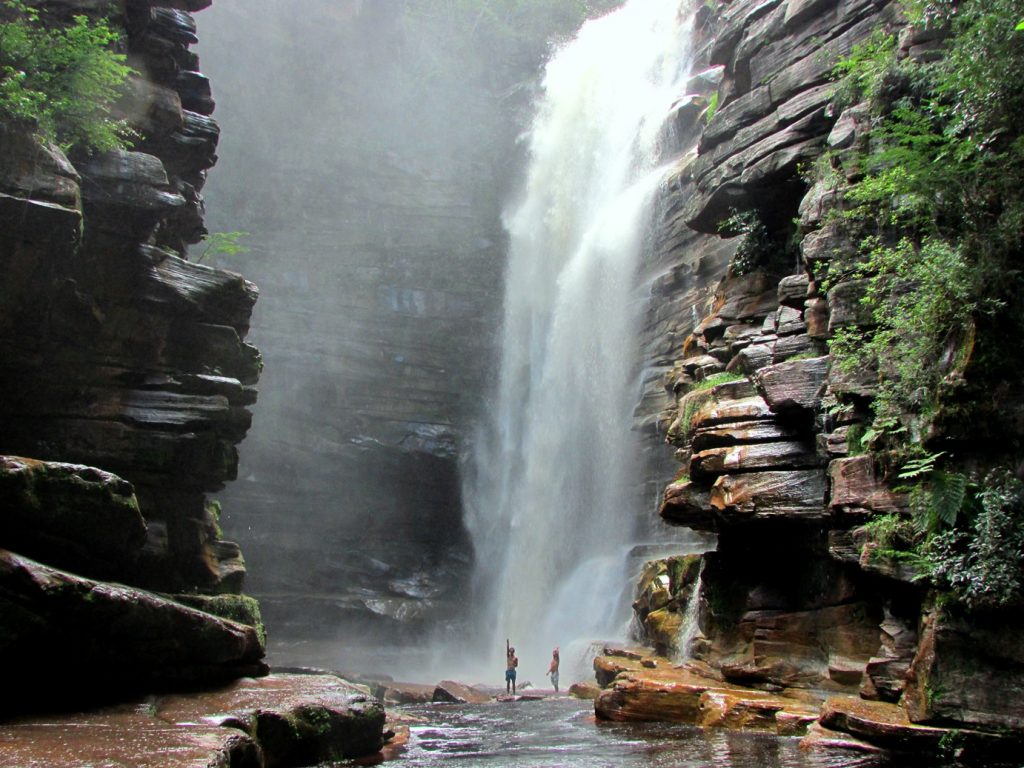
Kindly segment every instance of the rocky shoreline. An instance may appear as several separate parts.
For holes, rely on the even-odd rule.
[[[83,765],[101,764],[113,768],[172,768],[201,765],[210,768],[267,768],[313,765],[326,761],[354,758],[377,753],[392,734],[384,734],[385,715],[381,704],[362,687],[325,675],[274,675],[258,678],[243,678],[214,691],[152,695],[113,706],[79,713],[17,718],[0,724],[0,764],[22,768],[77,768]]]
[[[912,723],[901,706],[890,702],[866,700],[848,693],[792,687],[771,691],[741,686],[725,681],[720,673],[700,662],[675,663],[651,650],[637,647],[607,647],[594,663],[597,679],[604,686],[594,702],[597,717],[612,721],[661,721],[711,728],[737,729],[800,738],[802,750],[833,750],[954,759],[977,765],[1013,759],[1023,744],[1019,735]]]

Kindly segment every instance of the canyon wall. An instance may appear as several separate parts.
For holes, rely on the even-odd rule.
[[[769,691],[811,690],[840,696],[820,714],[819,737],[846,730],[850,748],[916,748],[941,752],[954,740],[977,757],[1008,747],[995,742],[1020,725],[1017,695],[1024,671],[1014,607],[969,610],[930,588],[918,567],[887,552],[865,523],[910,518],[910,501],[895,473],[859,445],[880,378],[875,370],[851,371],[832,364],[828,343],[840,329],[873,324],[860,301],[867,282],[835,268],[827,281],[829,263],[849,264],[858,250],[858,233],[843,221],[843,193],[864,169],[848,159],[872,144],[869,108],[835,100],[834,64],[879,27],[892,32],[902,61],[930,61],[940,54],[942,33],[909,26],[890,3],[868,0],[739,1],[701,10],[698,31],[705,43],[690,94],[679,101],[679,131],[697,139],[697,152],[683,157],[666,189],[652,264],[654,295],[646,336],[650,374],[637,426],[665,437],[681,466],[664,492],[661,516],[670,523],[717,535],[717,546],[699,558],[675,558],[649,565],[639,585],[635,607],[642,639],[728,689],[721,708],[706,696],[690,712],[681,687],[608,660],[598,661],[599,678],[611,688],[598,699],[598,714],[615,719],[677,719],[718,724],[769,715],[755,727],[785,732],[789,725],[772,717],[782,706],[738,702],[738,685]],[[952,422],[930,437],[931,445],[953,445],[982,465],[1010,447],[991,445]],[[955,345],[940,363],[947,376],[963,378],[972,358]],[[811,170],[827,152],[830,173]],[[1014,424],[1015,406],[1007,399],[1003,413]]]
[[[214,680],[262,671],[263,640],[256,603],[240,594],[246,567],[238,545],[221,537],[216,505],[207,497],[236,475],[239,443],[248,429],[262,363],[259,352],[245,340],[258,289],[239,275],[187,260],[187,248],[204,236],[202,187],[215,160],[218,132],[209,82],[198,70],[192,13],[210,1],[132,0],[126,3],[64,2],[46,6],[43,21],[55,29],[77,14],[108,17],[133,70],[128,93],[116,108],[139,134],[130,150],[69,154],[37,139],[26,126],[0,124],[0,370],[0,564],[1,647],[12,669],[11,693],[45,695],[52,677],[71,700],[98,696],[97,680],[107,689]],[[12,695],[5,706],[24,707],[27,699]]]
[[[306,2],[301,13],[274,1],[225,0],[204,15],[204,63],[219,84],[221,120],[232,126],[221,145],[222,163],[207,192],[215,213],[210,228],[250,231],[251,252],[219,259],[254,276],[263,291],[252,333],[267,361],[259,410],[241,464],[240,479],[222,494],[226,528],[243,543],[252,568],[251,588],[260,596],[282,661],[317,657],[308,644],[324,640],[326,657],[349,668],[353,645],[405,644],[431,627],[442,632],[464,599],[474,556],[463,522],[459,462],[489,400],[496,358],[495,333],[500,315],[506,239],[500,209],[517,185],[520,151],[515,140],[529,117],[531,91],[540,72],[547,36],[560,18],[554,10],[533,11],[528,27],[492,34],[469,6],[450,14],[439,2]],[[506,45],[510,59],[487,48]]]
[[[252,251],[222,261],[246,270],[262,287],[252,333],[268,361],[259,411],[243,460],[240,480],[221,495],[227,529],[243,543],[253,569],[252,583],[282,649],[291,640],[399,641],[450,614],[473,555],[462,525],[457,453],[483,395],[498,308],[503,238],[498,211],[501,182],[493,148],[512,143],[495,121],[500,108],[481,87],[468,87],[458,100],[430,82],[413,86],[403,80],[429,76],[405,69],[412,45],[399,25],[402,3],[313,2],[298,13],[275,2],[228,2],[213,7],[204,22],[211,48],[206,58],[222,90],[222,119],[236,127],[222,145],[224,175],[211,183],[209,195],[218,212],[210,226],[248,231]]]

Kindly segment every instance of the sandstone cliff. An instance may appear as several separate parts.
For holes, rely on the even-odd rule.
[[[853,693],[824,708],[818,736],[838,729],[883,747],[938,750],[963,737],[977,757],[995,750],[993,732],[1019,728],[1018,695],[1024,668],[1014,608],[967,611],[934,594],[917,569],[884,554],[863,525],[873,520],[910,518],[909,501],[894,473],[857,448],[879,375],[873,371],[850,372],[832,364],[828,344],[839,328],[871,325],[860,302],[864,280],[827,278],[829,261],[839,262],[857,250],[849,229],[838,224],[844,188],[859,171],[815,177],[808,170],[827,150],[836,165],[872,140],[867,106],[837,104],[830,72],[838,59],[880,27],[899,35],[898,56],[908,61],[934,60],[942,35],[906,27],[896,8],[884,2],[790,0],[786,2],[733,2],[701,13],[702,49],[692,94],[679,101],[679,134],[696,139],[697,152],[683,157],[664,195],[664,212],[651,268],[657,276],[646,340],[651,375],[637,424],[671,443],[682,466],[664,492],[661,516],[668,522],[718,534],[718,546],[695,563],[672,560],[649,565],[635,605],[644,639],[666,654],[685,658],[724,687],[697,699],[713,685],[654,678],[612,663],[620,681],[598,700],[598,712],[612,718],[659,717],[684,720],[735,725],[769,711],[770,729],[786,733],[790,722],[771,718],[788,705],[751,700],[740,706],[730,683],[772,691],[814,690]],[[952,437],[979,462],[1008,448],[969,441],[958,427]],[[949,373],[962,377],[967,357],[950,354]],[[687,606],[695,607],[696,625],[683,632]],[[698,698],[677,699],[684,687]],[[942,728],[964,729],[962,737]]]
[[[0,549],[0,644],[11,668],[10,690],[47,691],[40,679],[60,680],[70,699],[90,699],[98,680],[108,689],[212,680],[262,671],[263,639],[256,602],[240,595],[245,568],[238,545],[221,538],[216,506],[206,496],[236,476],[238,444],[249,427],[262,362],[258,351],[244,341],[258,289],[239,275],[187,260],[187,247],[204,236],[202,187],[215,160],[218,135],[209,83],[198,70],[193,12],[209,5],[209,0],[132,0],[126,3],[65,2],[47,7],[46,23],[59,24],[71,14],[109,14],[133,70],[129,93],[118,106],[140,135],[131,150],[69,156],[14,125],[0,125],[0,361]],[[23,707],[27,701],[11,695],[4,706]]]

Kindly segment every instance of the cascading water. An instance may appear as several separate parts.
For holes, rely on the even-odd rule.
[[[498,388],[484,435],[479,438],[466,484],[467,522],[477,550],[477,620],[482,632],[491,631],[489,655],[499,654],[507,636],[519,647],[520,657],[542,669],[554,645],[567,646],[576,638],[599,638],[618,633],[626,620],[627,554],[641,510],[636,509],[637,443],[630,426],[637,397],[638,331],[645,300],[637,275],[651,214],[652,199],[664,172],[657,167],[666,119],[688,76],[690,20],[680,12],[680,0],[631,0],[618,10],[584,25],[576,39],[559,51],[547,65],[542,99],[529,136],[529,167],[524,194],[505,214],[510,243]]]

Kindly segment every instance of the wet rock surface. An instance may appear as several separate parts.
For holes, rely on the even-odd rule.
[[[263,642],[254,626],[227,620],[146,591],[111,583],[97,582],[54,569],[0,549],[0,611],[6,628],[0,645],[6,658],[19,661],[8,673],[7,690],[13,695],[0,703],[0,711],[9,714],[21,708],[39,707],[50,699],[52,686],[58,686],[67,704],[82,706],[93,697],[109,697],[172,685],[213,683],[248,674],[265,674]]]
[[[662,520],[719,536],[716,547],[703,555],[698,585],[674,593],[666,563],[649,562],[637,586],[635,612],[642,638],[664,652],[680,653],[670,641],[684,637],[691,671],[699,668],[707,693],[696,694],[683,669],[605,654],[594,662],[602,693],[596,708],[610,718],[668,719],[728,727],[810,729],[805,746],[957,754],[976,762],[1005,753],[1004,736],[1019,729],[1020,623],[1007,612],[939,608],[919,565],[893,556],[869,522],[910,523],[910,502],[892,467],[863,441],[879,372],[832,366],[827,344],[837,331],[870,325],[861,277],[825,280],[831,260],[853,260],[858,238],[842,220],[844,178],[808,183],[796,170],[827,151],[846,154],[871,139],[868,105],[834,103],[830,72],[834,62],[883,23],[898,32],[904,25],[887,2],[793,2],[737,2],[707,12],[698,23],[697,68],[716,67],[717,109],[709,123],[685,125],[682,133],[697,137],[697,153],[681,157],[668,180],[651,263],[653,300],[645,332],[645,360],[652,372],[637,412],[637,425],[673,445],[677,465],[662,472]],[[833,695],[820,718],[800,709],[773,721],[771,695],[814,690],[820,701]],[[907,41],[899,55],[938,56]],[[694,120],[682,107],[676,121]],[[900,40],[916,39],[908,27]]]
[[[109,16],[135,74],[117,108],[139,135],[132,150],[67,154],[8,124],[0,126],[0,433],[0,631],[11,694],[1,705],[6,713],[47,705],[54,686],[75,706],[151,688],[219,683],[243,675],[264,673],[262,628],[256,604],[239,596],[246,567],[238,547],[221,536],[218,507],[206,497],[236,475],[237,446],[248,430],[262,364],[258,350],[244,341],[258,290],[243,277],[188,260],[188,248],[206,234],[201,190],[216,159],[217,127],[208,114],[197,58],[188,48],[196,42],[193,12],[209,5],[208,0],[140,1],[128,3],[82,2],[60,4],[71,12]],[[202,734],[196,738],[197,749],[234,750]],[[189,606],[168,596],[188,592]]]
[[[384,713],[380,705],[363,691],[334,677],[306,675],[276,675],[259,679],[243,678],[220,690],[201,693],[155,696],[118,706],[72,715],[55,715],[0,723],[0,748],[3,764],[25,768],[77,768],[83,765],[102,765],[114,768],[179,768],[198,766],[233,768],[266,768],[307,765],[374,754],[383,746]]]

